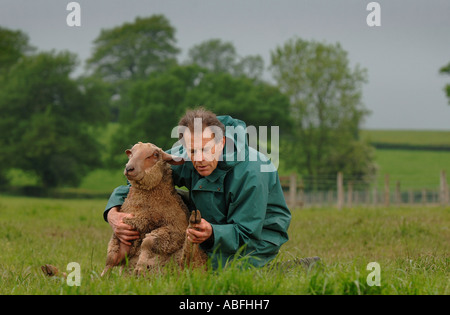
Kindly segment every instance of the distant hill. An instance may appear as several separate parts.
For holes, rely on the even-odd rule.
[[[367,141],[379,149],[413,150],[430,151],[450,151],[450,131],[408,130],[363,130],[361,133],[361,138]]]

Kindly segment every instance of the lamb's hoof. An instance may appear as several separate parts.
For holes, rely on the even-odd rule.
[[[144,273],[146,273],[148,269],[146,265],[139,265],[134,268],[133,273],[136,276],[142,276],[146,274]]]
[[[50,277],[58,275],[59,272],[57,268],[54,266],[47,264],[42,266],[41,265],[41,269],[46,276]]]
[[[201,221],[201,214],[199,210],[193,210],[191,213],[189,220],[190,224],[199,224]]]
[[[103,277],[108,274],[111,270],[111,268],[106,267],[102,272],[100,276],[101,277]]]

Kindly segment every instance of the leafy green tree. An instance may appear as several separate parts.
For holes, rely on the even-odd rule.
[[[185,99],[189,89],[195,88],[195,83],[201,73],[197,66],[174,66],[170,71],[152,74],[145,80],[141,80],[133,83],[130,87],[125,97],[129,100],[129,105],[123,108],[119,116],[119,122],[121,126],[113,135],[112,140],[110,157],[107,162],[110,168],[121,167],[127,159],[123,153],[125,149],[129,148],[134,144],[140,141],[145,142],[150,142],[164,149],[169,149],[176,140],[171,138],[171,131],[173,127],[177,126],[179,117],[184,113],[186,108]]]
[[[253,56],[239,57],[234,46],[231,42],[224,42],[219,39],[211,39],[194,46],[189,50],[187,64],[195,64],[216,74],[223,73],[228,73],[234,76],[244,76],[256,80],[261,80],[264,69],[264,64],[263,59],[259,56]]]
[[[440,73],[443,74],[450,75],[450,62],[449,64],[445,66],[440,69]],[[447,84],[444,89],[447,97],[449,100],[449,105],[450,103],[450,84]]]
[[[280,92],[278,88],[265,82],[257,82],[245,76],[235,77],[227,73],[205,73],[198,85],[186,97],[186,101],[190,106],[199,105],[206,107],[219,115],[230,115],[245,121],[247,125],[262,126],[281,126],[280,131],[285,134],[290,133],[290,129],[291,121],[289,115],[289,99]]]
[[[203,42],[191,48],[188,53],[188,63],[197,65],[214,73],[219,73],[233,71],[236,62],[237,56],[236,50],[234,46],[231,42],[223,42],[219,39],[211,39]]]
[[[0,27],[0,73],[4,72],[17,62],[20,58],[34,51],[36,49],[30,45],[28,35],[18,30],[16,31],[10,30],[6,28]]]
[[[263,75],[264,71],[264,62],[261,56],[257,55],[252,56],[248,56],[241,58],[234,68],[234,74],[237,76],[244,76],[251,79],[256,80],[262,80]]]
[[[125,162],[123,152],[126,148],[139,141],[149,141],[165,149],[170,148],[176,140],[171,138],[171,132],[187,109],[202,106],[213,111],[219,115],[229,115],[244,120],[248,125],[263,126],[281,125],[281,132],[288,132],[290,121],[288,113],[289,101],[277,88],[266,83],[257,82],[245,77],[235,77],[227,73],[215,73],[195,65],[176,66],[166,73],[155,73],[146,80],[138,81],[130,88],[128,96],[129,104],[121,113],[119,120],[122,126],[115,136],[113,142],[115,146],[112,153],[111,166],[117,167]]]
[[[29,43],[29,39],[27,35],[20,31],[14,31],[0,26],[0,85],[2,88],[7,80],[8,70],[23,57],[28,54],[34,51],[34,48]],[[6,172],[7,172],[10,161],[6,154],[0,154],[0,186],[5,186],[7,182]],[[2,114],[3,119],[9,119]],[[4,149],[8,151],[8,148]]]
[[[154,15],[146,18],[137,17],[133,23],[128,23],[109,29],[103,29],[94,42],[94,49],[92,57],[87,62],[87,67],[92,74],[109,84],[109,91],[111,99],[111,117],[113,121],[117,121],[121,108],[128,106],[127,90],[134,82],[145,79],[151,74],[165,72],[177,63],[176,57],[180,50],[176,47],[175,30],[164,15]]]
[[[349,64],[347,53],[339,44],[333,45],[299,39],[291,39],[282,46],[275,49],[271,54],[273,75],[280,88],[290,99],[290,114],[293,120],[293,134],[284,149],[288,163],[300,173],[316,179],[324,175],[335,175],[337,171],[344,170],[350,175],[361,177],[365,174],[371,173],[374,169],[369,147],[358,142],[360,124],[368,113],[361,101],[362,89],[362,84],[366,82],[366,71],[357,66],[352,69]],[[353,164],[352,152],[367,151],[367,153],[357,155],[363,160]],[[313,183],[313,187],[317,189],[317,183]]]
[[[104,125],[108,118],[107,105],[107,93],[102,83],[92,78],[72,79],[70,76],[77,64],[76,56],[67,52],[46,52],[35,55],[24,57],[10,69],[7,80],[3,80],[0,92],[0,110],[2,114],[0,121],[0,143],[3,149],[2,155],[7,156],[8,166],[35,173],[44,187],[53,187],[66,184],[77,185],[85,174],[91,169],[100,165],[100,146],[94,136],[95,128]]]
[[[146,78],[150,74],[154,72],[161,72],[167,70],[176,63],[176,57],[180,50],[175,46],[176,42],[175,37],[175,30],[163,15],[154,15],[146,18],[137,17],[133,23],[126,23],[120,26],[109,29],[102,30],[100,34],[94,42],[94,52],[92,57],[88,61],[88,66],[93,68],[94,72],[106,81],[111,82],[121,82],[124,80],[133,80]]]

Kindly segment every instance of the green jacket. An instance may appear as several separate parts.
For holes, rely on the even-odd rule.
[[[291,220],[291,214],[286,204],[276,169],[267,158],[259,152],[248,146],[246,138],[242,133],[233,133],[228,129],[226,133],[227,141],[223,154],[223,161],[219,161],[217,168],[207,177],[200,176],[194,168],[191,161],[186,161],[183,165],[172,166],[174,184],[180,187],[184,186],[188,188],[191,200],[197,209],[201,211],[202,217],[212,225],[213,231],[213,241],[201,243],[201,247],[212,257],[212,265],[216,268],[219,264],[223,265],[241,249],[240,256],[248,255],[250,263],[255,266],[263,266],[276,256],[280,248],[288,239],[287,231]],[[115,206],[122,205],[129,191],[129,186],[119,186],[112,194],[109,200],[104,213],[105,220],[108,210]],[[246,128],[245,123],[229,116],[218,116],[219,120],[226,126],[239,127],[241,132]],[[184,149],[180,146],[168,151],[173,154],[185,155]],[[261,166],[265,167],[272,166],[272,172],[261,172]],[[234,150],[230,152],[226,149],[234,144]]]

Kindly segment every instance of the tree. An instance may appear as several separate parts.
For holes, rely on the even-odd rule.
[[[277,88],[266,83],[257,82],[245,77],[235,77],[227,73],[215,73],[195,65],[174,66],[170,71],[163,73],[156,73],[148,77],[148,79],[136,82],[130,87],[128,95],[129,104],[121,113],[119,120],[122,126],[113,139],[115,147],[112,153],[111,166],[117,166],[124,163],[124,149],[139,141],[145,142],[149,141],[165,149],[170,148],[176,140],[171,138],[171,132],[187,109],[202,106],[213,111],[219,115],[229,115],[244,120],[248,125],[263,126],[279,125],[283,131],[288,132],[290,122],[288,112],[289,100]]]
[[[214,112],[218,115],[230,115],[245,121],[247,125],[262,126],[281,126],[281,132],[285,134],[290,133],[289,100],[286,96],[281,93],[277,87],[273,86],[268,83],[255,81],[245,76],[235,77],[227,73],[205,73],[196,87],[186,97],[186,101],[190,106],[197,105],[201,105],[206,107]]]
[[[145,80],[137,81],[131,84],[125,97],[129,100],[129,105],[123,108],[119,116],[119,122],[122,126],[113,136],[110,158],[108,162],[110,167],[115,167],[122,166],[125,161],[123,151],[139,141],[146,142],[150,142],[164,149],[168,149],[177,139],[171,139],[171,131],[173,127],[177,126],[178,120],[186,109],[186,95],[190,89],[194,88],[199,76],[201,75],[201,70],[196,66],[175,66],[168,71],[161,73],[153,73]]]
[[[187,64],[195,64],[216,74],[223,73],[228,73],[234,76],[244,76],[256,80],[261,80],[264,69],[264,64],[263,59],[259,56],[253,56],[239,57],[234,46],[231,42],[224,42],[219,39],[211,39],[194,46],[189,50]]]
[[[237,56],[236,50],[234,46],[231,42],[223,42],[219,39],[206,40],[200,44],[196,45],[189,50],[188,55],[189,56],[188,61],[189,64],[195,64],[214,73],[219,73],[233,71],[236,62]]]
[[[450,75],[450,62],[449,64],[445,66],[440,69],[440,73],[443,74]],[[449,105],[450,103],[450,84],[447,84],[444,89],[446,93],[446,95],[449,100]]]
[[[146,18],[136,18],[133,23],[128,23],[109,29],[102,30],[100,34],[94,42],[94,51],[92,56],[87,62],[88,69],[92,71],[94,76],[101,78],[104,82],[108,83],[111,100],[110,107],[112,121],[117,121],[121,108],[128,106],[127,90],[134,82],[145,79],[153,73],[165,72],[177,63],[176,57],[180,50],[175,45],[175,30],[163,15],[154,15]]]
[[[7,80],[8,71],[24,56],[34,51],[34,48],[29,43],[29,39],[27,35],[20,31],[14,31],[6,28],[0,27],[0,86],[3,87]],[[10,162],[8,158],[5,154],[0,154],[0,186],[6,185],[7,181],[6,174]],[[2,117],[6,118],[2,113]]]
[[[176,56],[180,50],[175,45],[175,30],[164,16],[160,15],[155,15],[145,18],[137,17],[133,23],[126,23],[115,28],[102,30],[101,33],[94,42],[94,52],[92,57],[88,61],[88,66],[93,68],[94,72],[106,81],[116,83],[125,80],[132,80],[143,79],[153,72],[161,72],[167,70],[176,63]]]
[[[16,31],[10,30],[6,28],[0,27],[0,73],[4,72],[17,62],[20,58],[34,51],[36,49],[30,45],[28,36],[24,33],[18,30]]]
[[[0,110],[2,114],[0,121],[0,144],[4,149],[1,154],[7,157],[7,166],[33,172],[37,175],[44,187],[53,187],[66,184],[77,185],[86,172],[100,164],[100,146],[93,135],[94,128],[102,125],[108,120],[107,109],[107,95],[102,83],[92,78],[71,79],[70,75],[74,70],[77,64],[76,56],[67,52],[48,52],[35,55],[24,57],[11,68],[8,74],[8,78],[3,80],[0,92]]]
[[[359,142],[359,128],[362,121],[368,113],[361,101],[362,89],[362,84],[366,82],[366,71],[358,66],[351,69],[349,63],[347,54],[339,44],[333,45],[299,39],[291,39],[271,53],[273,75],[279,87],[290,99],[290,113],[293,120],[293,134],[284,149],[288,163],[301,173],[316,179],[320,176],[334,174],[338,171],[345,169],[348,174],[361,177],[365,174],[370,173],[374,170],[369,147]],[[355,164],[349,157],[354,152],[368,150],[368,154],[358,154],[365,160]],[[312,185],[317,188],[317,182]]]

